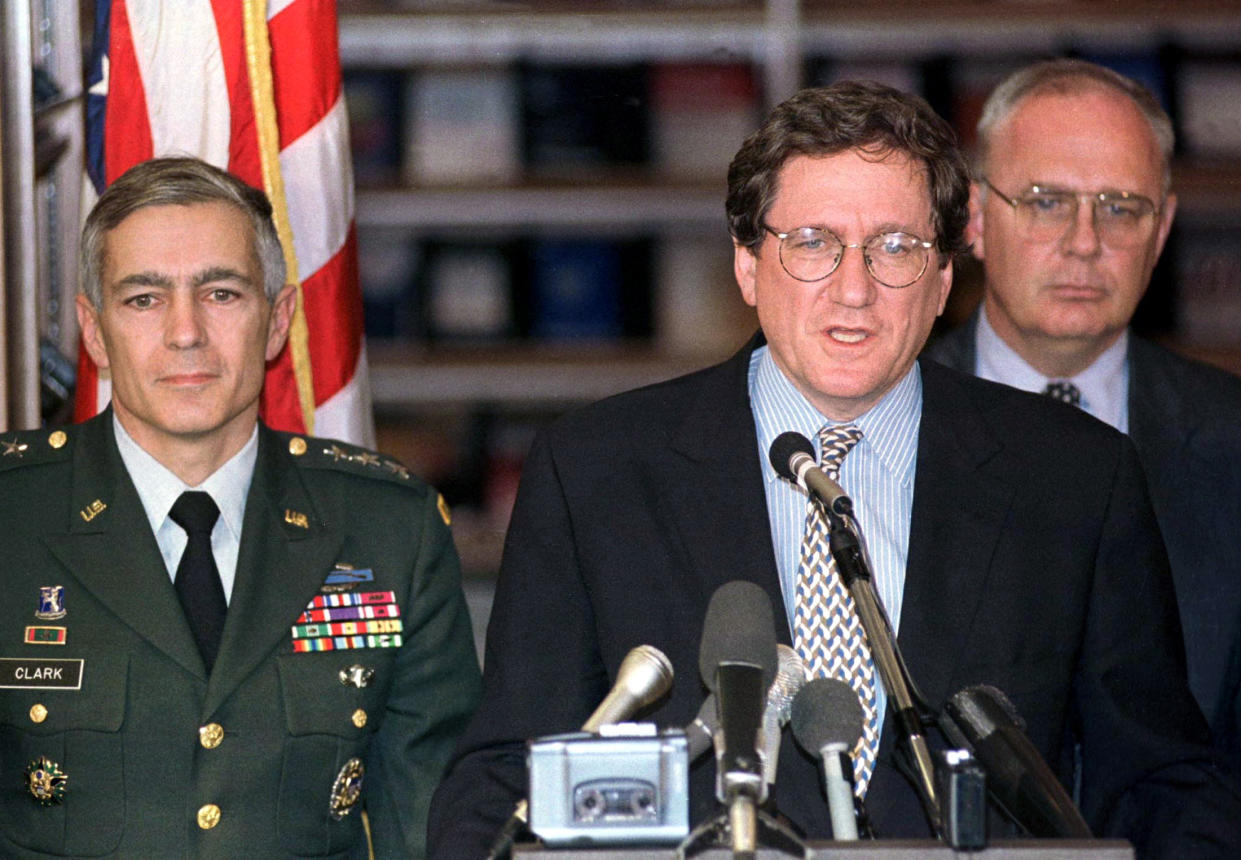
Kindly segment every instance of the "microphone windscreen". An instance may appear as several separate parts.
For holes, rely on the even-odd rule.
[[[772,604],[766,592],[756,584],[745,581],[731,581],[718,588],[711,598],[706,614],[700,648],[699,665],[703,681],[713,693],[716,688],[716,671],[721,663],[737,663],[761,667],[764,690],[769,686],[776,673],[778,662]]]
[[[976,685],[962,690],[951,697],[945,705],[944,711],[966,735],[971,744],[989,736],[997,729],[1010,726],[1023,731],[1027,727],[1015,707],[1002,691],[991,685]]]
[[[768,691],[767,700],[768,711],[773,711],[782,727],[790,718],[792,701],[807,680],[804,664],[801,658],[793,648],[782,643],[777,646],[778,662],[777,674]]]
[[[773,442],[769,450],[769,458],[778,475],[787,480],[796,482],[796,476],[790,467],[790,460],[795,453],[806,453],[812,460],[816,457],[812,443],[803,435],[794,431],[788,431],[778,436]]]
[[[815,678],[805,684],[793,700],[790,724],[796,740],[808,752],[819,758],[825,746],[832,745],[844,750],[852,749],[863,734],[864,715],[861,703],[855,691],[844,681],[832,678]]]

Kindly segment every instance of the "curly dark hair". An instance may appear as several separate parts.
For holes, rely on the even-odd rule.
[[[825,156],[856,149],[880,159],[892,152],[903,153],[925,167],[932,204],[936,246],[941,254],[941,267],[968,248],[963,235],[968,218],[969,170],[953,130],[922,98],[873,82],[844,81],[830,86],[804,89],[772,110],[760,128],[745,140],[729,167],[726,209],[730,233],[739,245],[753,249],[764,240],[764,220],[777,195],[780,170],[789,159],[798,155]]]

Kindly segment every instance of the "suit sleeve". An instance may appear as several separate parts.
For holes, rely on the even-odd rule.
[[[525,741],[531,738],[578,729],[607,691],[607,673],[600,656],[593,609],[576,551],[573,518],[549,435],[541,434],[527,457],[505,547],[487,638],[483,700],[460,745],[433,803],[429,836],[430,856],[448,858],[482,856],[526,790]]]
[[[1097,552],[1095,574],[1076,684],[1079,732],[1082,745],[1081,808],[1097,834],[1124,837],[1134,843],[1138,857],[1241,857],[1241,795],[1231,777],[1219,768],[1209,747],[1209,732],[1185,680],[1185,659],[1170,570],[1135,451],[1127,438],[1121,438],[1122,450]]]
[[[419,537],[406,613],[405,638],[399,654],[382,727],[373,742],[368,761],[366,800],[375,858],[424,858],[426,825],[431,797],[463,726],[476,705],[479,691],[479,673],[469,617],[461,588],[460,565],[449,531],[438,510],[436,493],[430,491],[420,509]]]

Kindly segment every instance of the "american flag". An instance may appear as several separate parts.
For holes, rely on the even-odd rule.
[[[268,368],[260,413],[271,427],[373,445],[373,428],[358,276],[353,184],[346,111],[341,81],[335,0],[97,0],[87,113],[88,175],[96,195],[133,164],[160,155],[195,155],[269,194],[289,269],[288,279],[299,286],[300,300],[287,347]],[[81,349],[75,415],[79,421],[100,411],[110,399],[110,384]]]

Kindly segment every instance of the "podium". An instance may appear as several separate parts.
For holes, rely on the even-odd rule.
[[[1134,860],[1133,848],[1127,842],[1120,840],[995,840],[984,850],[976,852],[957,852],[946,844],[932,840],[889,840],[846,842],[810,842],[813,860],[952,860],[966,856],[980,860]],[[647,848],[614,848],[552,849],[535,845],[516,845],[513,850],[513,859],[530,860],[672,860],[675,854],[673,847]],[[732,851],[722,848],[713,848],[694,855],[693,860],[732,860]],[[772,849],[760,848],[756,855],[757,860],[789,860],[794,856]]]

